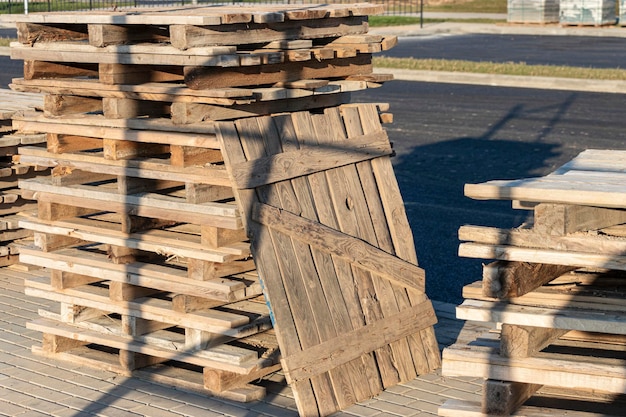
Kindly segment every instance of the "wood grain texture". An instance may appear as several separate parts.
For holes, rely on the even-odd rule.
[[[302,112],[216,124],[227,167],[235,177],[238,167],[248,166],[246,176],[258,176],[253,188],[243,188],[241,181],[235,188],[258,266],[273,313],[286,376],[292,383],[300,413],[304,415],[327,415],[407,379],[440,362],[430,355],[439,355],[435,339],[428,337],[434,318],[426,319],[433,307],[424,295],[420,280],[423,271],[417,265],[411,232],[402,229],[409,222],[392,219],[405,215],[395,180],[381,178],[394,173],[384,164],[374,166],[374,162],[389,156],[363,157],[293,174],[274,164],[286,155],[297,155],[303,166],[314,165],[319,158],[318,153],[336,149],[349,149],[352,139],[379,138],[382,130],[375,105],[347,105],[337,108],[327,108],[321,115]],[[408,314],[421,316],[413,320],[402,320],[403,325],[387,327],[394,320]],[[305,363],[325,364],[315,370]],[[389,328],[388,338],[383,337],[383,328]],[[348,343],[356,348],[342,350]],[[381,192],[382,185],[393,190]]]

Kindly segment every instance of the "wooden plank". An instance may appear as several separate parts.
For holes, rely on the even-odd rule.
[[[547,203],[582,205],[609,208],[626,208],[626,190],[623,185],[625,173],[595,173],[586,171],[576,174],[560,175],[514,180],[491,181],[480,184],[465,184],[465,196],[475,199],[515,200]]]
[[[488,380],[483,384],[482,408],[482,412],[486,414],[501,415],[511,415],[529,398],[538,390],[541,388],[541,385],[535,384],[528,384],[515,382]]]
[[[45,61],[29,60],[24,60],[24,79],[28,80],[54,78],[93,77],[98,76],[98,69],[97,64],[91,63],[76,63],[72,62],[68,63],[49,62]]]
[[[200,260],[224,263],[239,258],[247,258],[250,254],[243,244],[210,249],[203,245],[199,236],[194,239],[181,233],[169,233],[158,230],[149,230],[137,233],[126,233],[115,230],[103,222],[87,222],[77,219],[74,221],[58,222],[46,224],[42,221],[30,220],[24,220],[19,223],[21,227],[42,233],[56,234],[81,240],[123,246],[128,248],[153,252],[166,256],[180,257],[185,258],[189,257]]]
[[[606,254],[618,256],[624,253],[626,240],[609,236],[607,232],[601,233],[576,233],[565,236],[555,236],[537,233],[532,230],[521,227],[514,229],[504,229],[476,226],[462,226],[459,230],[459,239],[463,241],[470,241],[483,244],[501,245],[505,242],[514,247],[542,250],[547,249],[575,253]],[[528,262],[540,262],[537,260],[529,260]],[[619,237],[620,233],[614,235]]]
[[[540,264],[527,262],[505,261],[496,261],[483,266],[483,295],[487,297],[498,298],[503,299],[521,296],[551,281],[567,272],[574,270],[575,267],[566,265]]]
[[[533,229],[538,233],[561,236],[579,231],[594,230],[616,225],[626,223],[626,212],[622,210],[606,209],[596,207],[552,204],[543,203],[536,206],[534,210],[534,220]]]
[[[217,45],[251,44],[269,42],[276,40],[291,39],[311,39],[330,38],[343,35],[365,33],[367,29],[367,21],[361,16],[344,18],[330,18],[314,20],[304,20],[257,24],[259,23],[234,24],[226,31],[219,27],[212,26],[170,25],[171,45],[181,49],[187,49],[191,47]]]
[[[172,120],[176,123],[182,124],[208,122],[241,118],[259,116],[290,111],[301,111],[340,105],[349,102],[349,93],[338,92],[331,94],[309,95],[299,98],[288,98],[265,102],[257,102],[249,104],[235,105],[227,107],[214,105],[193,103],[175,103],[172,107]]]
[[[394,316],[384,318],[368,326],[362,327],[347,334],[340,335],[336,340],[332,339],[317,345],[313,348],[303,351],[299,354],[286,357],[281,360],[289,384],[302,379],[310,378],[314,375],[326,372],[336,366],[360,357],[365,352],[372,351],[412,334],[417,333],[420,329],[434,325],[437,321],[430,301],[425,301],[417,306],[403,311]]]
[[[459,256],[474,258],[503,260],[507,261],[530,262],[549,264],[567,265],[575,267],[584,267],[608,269],[622,270],[626,270],[626,259],[621,256],[610,254],[602,254],[527,248],[522,248],[500,245],[487,245],[472,243],[462,243],[459,247]]]
[[[252,90],[243,88],[231,88],[195,90],[187,88],[183,83],[167,82],[143,82],[139,84],[125,84],[117,83],[113,85],[109,83],[105,84],[105,80],[83,79],[79,78],[70,80],[59,79],[33,80],[26,80],[14,77],[10,86],[13,90],[22,91],[42,92],[59,95],[66,94],[95,97],[110,97],[171,102],[197,102],[201,103],[229,105],[237,103],[242,104],[248,103],[252,98]],[[112,77],[114,72],[111,67],[108,72]],[[100,73],[105,72],[101,65]],[[182,68],[180,76],[182,82]]]
[[[447,376],[463,376],[488,378],[516,382],[539,384],[570,389],[586,389],[593,387],[599,391],[618,393],[623,392],[626,382],[624,378],[623,359],[614,358],[598,358],[586,356],[542,353],[530,358],[505,358],[500,356],[495,348],[486,347],[453,345],[443,350],[443,360],[442,375]]]
[[[76,151],[98,149],[102,149],[102,139],[96,138],[92,138],[74,135],[70,135],[50,133],[46,133],[47,150],[53,154],[61,154]]]
[[[210,225],[233,229],[241,229],[241,220],[237,209],[233,204],[208,202],[201,204],[188,204],[180,198],[156,194],[145,193],[133,195],[121,195],[109,188],[78,185],[60,187],[54,186],[50,183],[37,178],[37,181],[31,180],[20,180],[20,187],[25,190],[37,192],[37,200],[60,203],[65,200],[66,205],[126,213],[130,208],[136,209],[135,215],[160,218],[170,220]]]
[[[412,264],[392,256],[363,241],[355,240],[348,235],[314,222],[308,221],[277,208],[266,205],[258,205],[253,208],[252,218],[257,221],[292,237],[306,242],[337,257],[347,260],[351,263],[367,271],[378,274],[384,278],[397,284],[423,292],[425,274],[422,269]]]
[[[171,144],[185,146],[191,146],[218,149],[217,141],[214,135],[214,130],[212,124],[208,123],[174,126],[169,120],[155,119],[107,119],[101,116],[85,114],[80,116],[72,117],[45,118],[38,116],[27,115],[13,119],[14,129],[22,131],[35,131],[66,135],[83,136],[102,139],[121,140],[149,143]]]
[[[175,181],[226,187],[231,187],[232,183],[224,167],[220,166],[190,167],[173,166],[161,159],[119,160],[105,160],[102,154],[92,152],[80,154],[76,153],[67,153],[64,145],[54,146],[53,151],[62,150],[61,155],[54,152],[49,152],[37,147],[20,147],[19,151],[22,163],[29,163],[44,166],[62,166],[71,169],[79,169],[99,173],[106,173],[114,175],[125,175],[142,178],[161,179],[169,179]]]
[[[507,357],[530,357],[534,355],[568,332],[568,329],[558,329],[528,326],[522,326],[505,323],[502,326],[501,334],[500,355]]]
[[[175,359],[200,366],[212,367],[242,374],[246,374],[255,371],[259,366],[258,361],[240,364],[232,364],[221,360],[217,360],[205,357],[198,352],[187,352],[183,355],[177,350],[157,346],[153,346],[143,343],[135,341],[130,337],[120,336],[110,334],[106,335],[97,332],[84,330],[77,332],[73,326],[63,324],[49,320],[41,319],[37,319],[26,324],[29,329],[46,333],[73,339],[81,342],[94,343],[119,349],[128,350],[134,352],[141,353],[165,359]]]
[[[185,7],[178,6],[172,7],[161,7],[154,10],[143,8],[128,8],[123,11],[96,10],[84,12],[79,16],[71,12],[58,12],[39,14],[20,15],[16,22],[25,22],[47,24],[87,23],[94,24],[160,25],[182,24],[201,25],[227,25],[225,29],[243,18],[248,22],[276,22],[288,19],[298,20],[305,19],[350,16],[360,16],[383,13],[383,6],[366,3],[354,4],[294,5],[280,5],[245,6],[210,6],[200,7],[196,5]]]
[[[304,78],[309,79],[324,79],[372,73],[371,58],[370,54],[361,54],[353,58],[348,58],[319,61],[307,61],[303,63],[289,63],[233,68],[217,68],[209,70],[202,67],[185,67],[185,83],[192,89],[250,86],[255,85],[274,84],[280,82],[296,81]]]
[[[273,274],[280,269],[276,252],[268,245],[260,245],[255,249],[256,259],[263,259],[263,263],[258,263],[257,267],[265,289],[264,292],[272,309],[273,316],[279,320],[276,330],[276,334],[283,354],[290,354],[301,349],[293,315],[287,304],[283,301],[287,299],[285,288],[280,280],[272,279]],[[226,163],[245,161],[245,155],[235,125],[225,123],[218,126],[218,137],[221,143]],[[294,396],[300,413],[307,415],[318,415],[319,413],[312,386],[310,381],[294,384]],[[250,234],[253,233],[257,239],[268,242],[271,238],[267,229],[260,227],[255,222],[246,222],[246,227]],[[244,191],[239,193],[239,199],[244,213],[251,207],[256,198],[253,191]],[[267,280],[262,278],[268,276]]]
[[[87,281],[96,278],[61,272],[54,272],[70,279],[70,283],[63,288],[59,288],[53,276],[49,279],[45,277],[30,278],[25,282],[26,289],[25,291],[34,296],[62,303],[78,304],[87,307],[107,312],[114,311],[118,313],[163,323],[167,323],[171,326],[189,326],[192,322],[195,329],[211,332],[219,331],[220,327],[215,315],[210,312],[214,302],[216,306],[237,302],[258,295],[258,289],[251,284],[249,293],[233,291],[233,296],[229,299],[203,298],[205,305],[189,309],[178,309],[176,298],[183,294],[176,294],[170,303],[164,299],[148,297],[123,300],[110,297],[109,290],[104,286],[79,285],[81,280]],[[262,319],[251,326],[245,325],[233,332],[227,331],[234,337],[245,334],[249,335],[263,328],[269,328],[270,324]],[[220,326],[223,335],[224,327]]]
[[[59,116],[64,114],[83,113],[97,111],[102,111],[102,101],[98,99],[94,99],[67,95],[44,95],[44,114],[47,116]]]
[[[332,149],[318,148],[306,148],[290,152],[285,152],[249,162],[241,163],[231,167],[233,177],[238,188],[253,188],[264,185],[314,173],[390,154],[392,152],[387,135],[383,132],[351,138],[342,148],[336,147]]]
[[[74,249],[62,249],[49,254],[30,248],[21,248],[20,255],[25,263],[42,266],[46,265],[58,270],[83,275],[157,289],[219,300],[230,301],[237,299],[238,295],[233,295],[238,291],[245,291],[241,283],[218,279],[204,281],[188,280],[186,271],[175,270],[174,268],[150,264],[134,263],[121,265],[112,263],[103,255],[92,254]],[[101,270],[96,270],[92,265],[98,265]],[[126,275],[122,274],[125,269],[127,271]]]
[[[32,44],[36,42],[72,41],[78,41],[87,39],[87,26],[82,24],[58,25],[46,25],[24,22],[17,22],[16,25],[18,41],[23,44]]]
[[[574,274],[570,273],[554,280],[551,286],[544,286],[522,296],[508,299],[508,303],[516,305],[523,305],[540,306],[557,309],[565,307],[570,307],[584,310],[611,311],[621,312],[625,311],[620,300],[623,296],[621,291],[611,293],[603,288],[602,283],[597,286],[578,279],[579,273]],[[482,283],[479,281],[468,285],[463,288],[463,297],[468,298],[495,302],[499,300],[482,296]],[[601,282],[606,279],[599,274],[589,274],[593,279],[597,279]]]
[[[623,325],[626,319],[623,313],[611,312],[595,312],[587,311],[583,312],[568,308],[557,309],[542,307],[518,306],[505,303],[496,303],[474,300],[465,300],[457,309],[457,317],[461,319],[486,322],[495,322],[526,326],[571,330],[590,331],[601,333],[618,334],[626,334],[626,329]]]
[[[110,45],[115,45],[124,44],[129,42],[146,41],[157,41],[161,42],[169,40],[169,34],[166,28],[155,26],[144,26],[139,32],[135,27],[128,25],[118,25],[92,24],[88,26],[88,33],[89,45],[96,47],[104,47]]]

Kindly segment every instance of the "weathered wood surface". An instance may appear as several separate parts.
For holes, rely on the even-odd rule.
[[[174,264],[170,265],[164,264],[160,265],[138,262],[123,264],[113,264],[105,253],[90,252],[84,248],[72,249],[63,249],[47,253],[31,247],[24,247],[19,251],[24,263],[42,266],[48,266],[53,270],[61,271],[68,274],[73,274],[148,288],[193,296],[226,303],[235,301],[258,294],[259,289],[252,279],[245,280],[236,274],[233,278],[222,277],[206,280],[196,280],[188,277],[188,272]],[[85,299],[89,297],[82,295]]]
[[[119,194],[116,183],[108,183],[96,185],[71,184],[63,185],[54,185],[51,178],[36,178],[20,181],[20,189],[31,192],[37,200],[85,208],[131,214],[174,221],[208,225],[232,229],[240,229],[242,224],[238,209],[234,203],[210,202],[198,204],[188,203],[184,197],[176,190],[166,194],[147,191],[134,194]]]
[[[393,77],[383,74],[373,74],[372,80],[297,80],[290,82],[277,82],[274,87],[240,87],[236,88],[230,87],[194,90],[181,83],[165,82],[160,83],[146,82],[137,85],[127,84],[120,84],[110,85],[99,81],[79,78],[35,79],[14,79],[10,85],[13,90],[36,93],[40,92],[62,96],[99,97],[147,101],[157,101],[173,103],[206,104],[225,107],[232,106],[239,106],[276,100],[292,99],[318,95],[356,91],[368,88],[375,88],[385,81],[389,81]]]
[[[183,230],[178,231],[176,227],[164,227],[160,229],[150,229],[132,233],[127,233],[121,230],[121,225],[107,221],[97,219],[76,218],[63,220],[48,221],[33,219],[25,219],[20,221],[20,227],[42,233],[55,234],[88,241],[127,247],[128,248],[154,252],[166,256],[189,258],[214,262],[222,263],[238,259],[244,259],[250,256],[248,245],[244,243],[236,243],[219,248],[208,248],[202,244],[200,226],[194,227],[190,225]]]
[[[626,312],[623,304],[624,292],[621,288],[624,281],[623,273],[589,273],[578,271],[574,273],[569,273],[553,280],[550,284],[540,287],[533,291],[521,296],[507,299],[506,302],[511,305],[543,307],[557,310],[569,307],[577,309],[610,312]],[[463,298],[493,302],[502,301],[494,298],[485,297],[482,290],[483,284],[479,281],[468,285],[463,288]]]
[[[5,89],[0,89],[0,120],[10,120],[15,115],[22,112],[35,110],[43,108],[43,96],[35,93],[18,93]]]
[[[353,4],[328,4],[303,6],[299,5],[272,5],[241,7],[226,6],[212,7],[183,7],[159,8],[154,10],[143,8],[130,8],[123,11],[89,11],[79,14],[68,12],[38,13],[16,16],[15,22],[46,24],[103,24],[136,25],[170,25],[174,24],[193,25],[227,25],[241,23],[258,23],[279,22],[287,20],[307,20],[337,17],[360,16],[383,13],[383,6],[365,3],[355,3]]]
[[[105,159],[102,152],[66,153],[61,154],[48,152],[41,148],[29,147],[21,147],[20,151],[20,163],[54,168],[59,167],[69,172],[76,170],[90,171],[96,173],[116,175],[125,175],[138,178],[177,181],[183,183],[205,184],[225,187],[230,185],[230,181],[223,167],[214,166],[192,167],[173,166],[169,160],[158,158],[148,158],[117,160]]]
[[[355,148],[354,153],[360,156],[346,165],[320,171],[296,170],[289,175],[273,176],[281,165],[259,164],[260,171],[252,170],[255,182],[240,181],[236,194],[241,206],[257,263],[275,319],[277,335],[283,357],[283,369],[295,393],[301,415],[328,415],[355,402],[379,393],[383,389],[439,366],[439,357],[432,331],[431,305],[423,293],[423,272],[418,267],[411,233],[388,157],[363,153]],[[227,167],[235,178],[255,163],[292,152],[291,164],[308,165],[315,163],[309,156],[317,152],[349,147],[350,140],[365,135],[384,135],[375,105],[356,105],[325,109],[324,114],[314,115],[305,112],[273,117],[250,119],[217,124]],[[411,267],[400,269],[397,279],[386,275],[394,268],[385,266],[392,259]],[[382,264],[375,268],[367,265],[378,249],[388,253],[378,259]],[[383,328],[391,332],[388,338],[382,337]],[[403,320],[408,313],[413,319]]]
[[[33,330],[78,341],[96,344],[143,354],[167,360],[171,359],[199,366],[209,367],[242,374],[253,372],[260,368],[271,366],[268,359],[264,358],[237,362],[234,356],[230,362],[224,359],[225,355],[219,355],[221,347],[214,348],[218,355],[210,355],[202,351],[184,350],[184,340],[174,343],[172,339],[164,343],[146,343],[129,335],[125,335],[121,332],[110,331],[112,326],[108,326],[109,331],[80,328],[80,325],[73,325],[50,319],[41,318],[27,323],[27,328]],[[256,352],[249,350],[248,356],[256,354]],[[273,368],[270,372],[277,370]],[[111,322],[110,318],[106,321]]]
[[[484,345],[453,345],[443,350],[442,373],[446,376],[464,376],[488,378],[506,381],[538,384],[561,388],[585,390],[591,388],[603,392],[621,394],[626,387],[626,379],[624,371],[624,357],[623,346],[618,345],[586,343],[566,344],[564,349],[571,349],[571,354],[544,352],[539,353],[533,357],[519,358],[508,358],[500,355],[498,347],[485,339]],[[590,351],[588,356],[583,354]]]
[[[506,303],[495,303],[486,301],[466,300],[457,308],[457,315],[460,319],[476,321],[504,323],[525,326],[529,326],[556,329],[574,330],[612,334],[626,334],[626,316],[620,312],[592,311],[579,311],[573,308],[562,307],[557,309],[545,307],[517,306]]]
[[[607,208],[626,208],[626,193],[624,165],[619,166],[619,162],[623,161],[625,152],[616,150],[606,151],[599,151],[589,150],[583,152],[572,161],[557,170],[552,174],[543,177],[514,180],[498,180],[490,181],[480,184],[466,184],[465,189],[465,196],[476,199],[516,200],[540,203],[552,203],[591,206]]]
[[[514,411],[537,391],[542,386],[537,384],[529,384],[514,382],[498,381],[489,379],[483,384],[482,412],[488,415],[511,415]]]
[[[551,281],[555,278],[576,268],[572,266],[562,265],[541,264],[526,262],[495,261],[489,264],[483,265],[483,295],[487,297],[504,299],[521,296]]]

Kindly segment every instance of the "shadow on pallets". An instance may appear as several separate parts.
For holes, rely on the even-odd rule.
[[[624,210],[623,163],[626,154],[622,151],[587,150],[548,176],[510,181],[493,181],[465,186],[465,194],[470,198],[512,200],[514,208],[531,211],[530,222],[513,229],[463,225],[459,231],[461,256],[494,260],[483,267],[483,280],[466,286],[463,293],[465,300],[456,310],[459,319],[500,323],[498,332],[487,333],[471,343],[457,343],[443,350],[443,376],[479,376],[485,379],[482,402],[450,401],[438,410],[441,416],[472,415],[497,415],[532,416],[555,415],[579,416],[624,415],[624,393],[626,386],[626,320],[623,300],[626,295],[626,277],[623,254],[626,250],[626,214]]]

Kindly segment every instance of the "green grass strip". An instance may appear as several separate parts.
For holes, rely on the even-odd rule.
[[[506,62],[502,63],[488,62],[478,62],[459,60],[402,58],[392,58],[381,56],[373,58],[374,66],[381,68],[391,68],[413,70],[442,71],[477,73],[504,75],[537,76],[605,80],[626,80],[626,69],[604,69],[546,65],[529,65],[523,62]]]
[[[415,16],[404,16],[383,15],[379,16],[369,16],[369,23],[370,27],[388,27],[408,25],[420,25],[420,18]],[[505,20],[477,18],[462,19],[442,18],[424,18],[421,23],[426,24],[431,24],[447,22],[477,23],[492,24],[503,23],[507,21]]]

